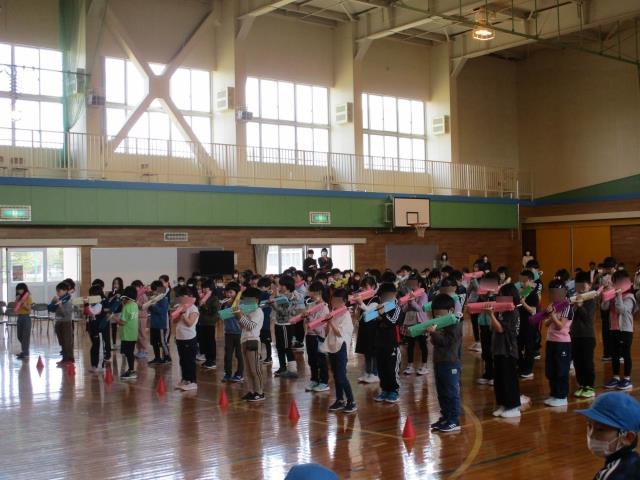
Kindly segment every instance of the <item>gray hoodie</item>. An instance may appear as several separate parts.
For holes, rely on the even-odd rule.
[[[616,295],[615,300],[615,307],[618,313],[618,320],[619,330],[625,332],[633,332],[633,316],[636,306],[636,302],[633,294],[629,292],[621,295]],[[610,309],[611,301],[601,302],[601,309],[606,310]]]

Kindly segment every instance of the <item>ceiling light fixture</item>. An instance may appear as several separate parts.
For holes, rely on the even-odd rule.
[[[489,19],[489,13],[485,8],[481,8],[476,12],[475,17],[475,22],[476,24],[473,29],[473,37],[475,40],[486,41],[491,40],[495,38],[495,30],[491,28],[491,25]]]

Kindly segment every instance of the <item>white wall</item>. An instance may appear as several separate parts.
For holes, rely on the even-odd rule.
[[[59,48],[59,17],[58,10],[59,2],[55,0],[0,0],[0,41],[26,45],[53,48]]]
[[[93,278],[101,278],[108,286],[114,277],[122,277],[126,286],[136,279],[143,281],[146,285],[163,274],[167,274],[171,279],[177,278],[177,248],[153,248],[145,247],[143,248],[92,248],[91,253],[91,273]]]

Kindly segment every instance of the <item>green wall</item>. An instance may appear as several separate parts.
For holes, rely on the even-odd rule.
[[[23,204],[32,206],[32,225],[188,226],[271,227],[295,227],[318,228],[309,224],[309,211],[330,211],[332,219],[331,228],[384,228],[384,205],[389,200],[379,196],[316,195],[310,190],[309,195],[243,192],[189,191],[184,189],[110,188],[66,186],[16,185],[0,185],[0,204],[16,205]],[[431,199],[431,220],[433,228],[518,228],[517,204],[513,203],[498,203]]]
[[[615,197],[636,195],[640,194],[640,174],[628,177],[568,191],[540,198],[537,200],[550,201],[555,201],[586,200],[584,199],[598,200],[604,197]]]

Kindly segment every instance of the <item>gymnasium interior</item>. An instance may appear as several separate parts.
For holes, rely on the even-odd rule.
[[[637,444],[638,405],[640,377],[630,364],[640,362],[639,341],[632,342],[640,283],[640,0],[0,0],[0,425],[0,479],[339,479],[640,478]],[[428,308],[411,311],[420,294],[435,304],[458,306],[454,325],[419,334],[427,355],[403,321],[397,319],[390,375],[358,346],[367,325],[362,301],[366,277],[380,293],[398,290],[390,308],[404,318],[420,318]],[[538,346],[530,373],[519,362],[534,348],[513,337],[517,414],[510,418],[496,398],[500,383],[485,375],[507,316],[523,329],[532,328],[522,313],[528,273],[538,286]],[[589,327],[595,343],[587,355],[596,379],[586,381],[574,347],[570,371],[568,357],[554,363],[549,345],[583,307],[583,291],[574,292],[586,271],[594,301]],[[441,390],[435,343],[447,328],[459,332],[454,402]],[[501,297],[462,297],[474,284],[480,292],[495,272],[505,272],[504,284],[522,295],[504,315],[496,309]],[[300,326],[282,323],[281,289],[293,276],[300,295]],[[318,340],[309,325],[309,289],[323,283],[319,305],[337,313],[342,298],[348,313],[323,316]],[[127,340],[125,317],[106,305],[111,296],[134,308],[137,338]],[[615,425],[595,416],[607,401],[625,404]],[[243,348],[233,353],[224,308],[240,325]],[[202,304],[218,294],[219,308],[205,338]],[[148,308],[167,300],[166,327],[154,328]],[[598,451],[593,430],[615,428],[615,442]],[[260,318],[257,354],[244,343],[252,318]],[[249,314],[240,306],[256,289],[267,295]],[[442,292],[444,277],[459,278],[454,296]],[[323,362],[328,381],[317,381],[312,359]],[[97,304],[107,326],[92,334]],[[330,350],[329,337],[342,341],[343,358]],[[375,326],[382,328],[386,302],[379,301]],[[627,299],[631,308],[623,328],[620,308]],[[137,340],[134,369],[125,352]],[[378,382],[396,382],[393,399]],[[455,402],[458,420],[442,417]],[[338,336],[337,318],[351,318]],[[244,358],[246,374],[231,369]],[[493,318],[483,332],[479,317]]]

